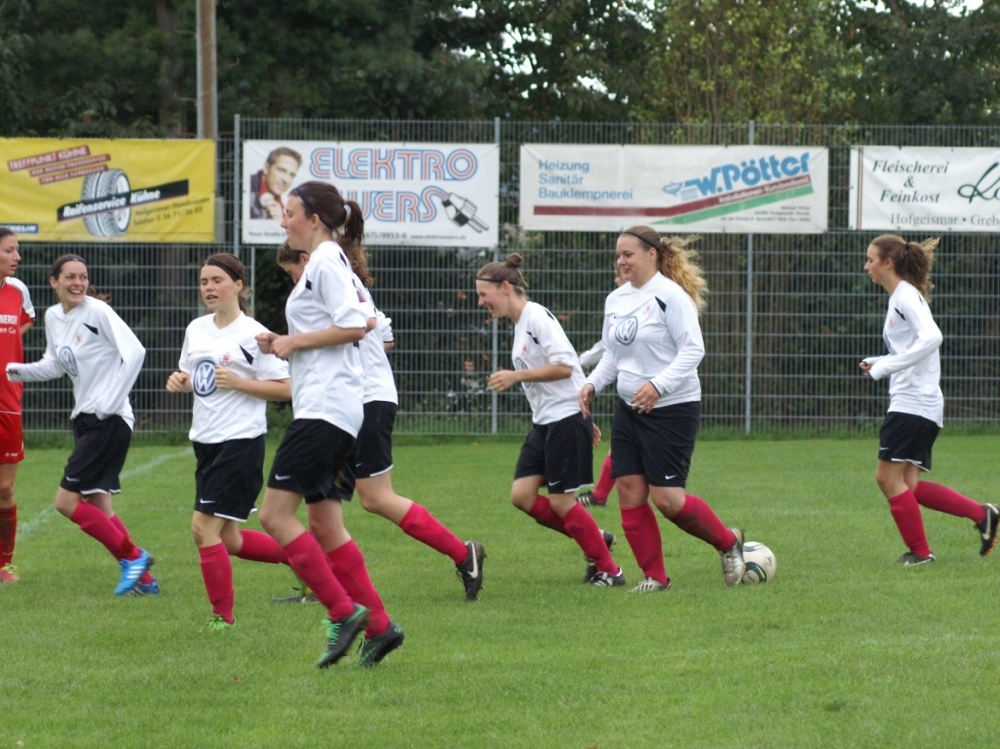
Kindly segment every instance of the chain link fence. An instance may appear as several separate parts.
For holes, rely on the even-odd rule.
[[[849,153],[853,145],[877,145],[1000,148],[1000,128],[641,124],[629,123],[369,121],[237,119],[234,137],[218,141],[219,185],[225,208],[224,239],[217,245],[59,244],[23,242],[20,275],[32,290],[40,320],[26,337],[27,360],[39,358],[45,348],[40,312],[53,301],[47,281],[49,263],[60,254],[77,251],[88,260],[92,280],[147,346],[147,361],[133,394],[138,430],[159,432],[187,429],[191,396],[168,395],[162,386],[175,367],[186,324],[199,313],[196,278],[201,260],[213,251],[236,251],[255,271],[260,318],[279,327],[283,291],[273,280],[274,250],[240,246],[234,174],[241,172],[236,144],[242,139],[501,143],[501,242],[495,250],[424,247],[372,247],[375,301],[393,320],[397,343],[390,355],[400,391],[399,434],[521,434],[531,420],[526,400],[519,392],[496,395],[484,388],[489,373],[499,366],[510,367],[511,324],[493,322],[476,304],[473,276],[481,265],[514,250],[523,254],[530,296],[556,314],[579,352],[599,339],[604,297],[613,287],[614,233],[520,231],[518,224],[519,147],[523,143],[546,143],[827,146],[830,150],[830,231],[819,235],[707,235],[697,245],[710,288],[709,307],[701,318],[708,352],[701,368],[704,425],[737,431],[807,430],[811,433],[874,429],[887,406],[887,384],[861,379],[856,365],[861,358],[885,351],[880,332],[887,298],[863,273],[864,254],[873,233],[848,231]],[[932,308],[945,337],[942,349],[942,382],[949,425],[996,424],[1000,411],[1000,235],[948,233],[938,250]],[[64,431],[72,402],[68,380],[25,387],[25,427],[27,432]],[[598,423],[606,424],[615,398],[610,387],[595,402]]]

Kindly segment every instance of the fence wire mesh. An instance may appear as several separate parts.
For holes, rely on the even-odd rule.
[[[599,339],[604,297],[613,287],[614,233],[526,232],[518,228],[519,148],[522,143],[744,145],[808,145],[830,148],[830,231],[821,235],[707,235],[696,244],[710,286],[709,307],[701,318],[708,352],[701,368],[704,425],[743,430],[806,429],[820,431],[874,429],[887,406],[887,384],[862,380],[856,366],[861,357],[883,353],[881,333],[886,297],[863,273],[864,254],[872,233],[847,230],[850,147],[860,145],[1000,147],[1000,128],[851,126],[637,124],[633,123],[381,121],[241,119],[236,128],[238,139],[500,143],[501,149],[500,209],[503,227],[498,248],[371,247],[376,302],[393,320],[397,343],[390,355],[400,391],[399,433],[440,434],[522,433],[531,419],[526,400],[518,391],[496,395],[485,389],[487,375],[498,366],[510,367],[511,324],[493,322],[475,305],[474,274],[483,264],[514,250],[524,255],[530,296],[556,313],[579,352]],[[224,235],[216,245],[56,244],[22,242],[21,277],[30,287],[39,312],[53,300],[47,282],[48,266],[57,255],[77,251],[88,260],[92,284],[112,296],[112,304],[147,347],[147,361],[132,397],[139,431],[171,431],[189,426],[190,397],[165,394],[163,384],[175,366],[186,324],[200,312],[196,287],[199,262],[211,252],[235,250],[258,271],[274,262],[273,248],[240,247],[236,210],[238,161],[232,138],[218,142],[219,185],[225,208]],[[937,251],[932,309],[943,334],[942,373],[947,423],[995,423],[1000,415],[1000,236],[948,233]],[[64,430],[72,403],[68,381],[28,385],[24,396],[25,427],[28,432]],[[43,316],[26,337],[26,359],[38,359],[44,350]],[[594,404],[598,423],[607,423],[615,397],[610,387]]]

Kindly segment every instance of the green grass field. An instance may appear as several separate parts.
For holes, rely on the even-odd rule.
[[[904,549],[873,478],[876,441],[864,440],[700,442],[688,489],[709,501],[725,522],[770,545],[779,560],[776,579],[765,585],[724,588],[717,552],[661,520],[672,592],[642,595],[582,585],[583,561],[573,542],[539,526],[511,507],[507,499],[518,443],[409,446],[396,448],[396,490],[422,503],[463,538],[476,538],[486,545],[485,588],[478,603],[465,603],[453,564],[352,503],[344,513],[392,617],[406,629],[406,644],[375,669],[358,668],[355,653],[325,672],[312,666],[324,645],[321,607],[271,605],[271,596],[291,594],[288,569],[234,560],[237,628],[221,634],[200,629],[210,615],[190,530],[194,457],[185,447],[141,447],[130,453],[116,507],[139,543],[153,551],[163,594],[157,598],[114,598],[118,567],[104,549],[55,512],[51,505],[67,450],[31,450],[18,476],[20,584],[0,586],[0,747],[11,747],[889,747],[968,747],[994,742],[1000,665],[997,630],[1000,554],[980,559],[978,535],[968,521],[925,512],[925,523],[938,563],[908,570],[893,563]],[[995,501],[1000,437],[941,437],[935,449],[935,479],[982,501]],[[609,507],[592,510],[600,525],[620,535],[615,555],[632,584],[641,577],[622,534],[614,494]]]

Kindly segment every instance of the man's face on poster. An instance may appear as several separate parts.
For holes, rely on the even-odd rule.
[[[282,155],[277,157],[273,164],[265,164],[263,171],[268,191],[274,195],[281,197],[292,185],[300,165],[298,161],[289,155]]]

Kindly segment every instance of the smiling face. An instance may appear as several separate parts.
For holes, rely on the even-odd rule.
[[[476,280],[476,288],[478,299],[478,306],[487,309],[494,318],[508,317],[510,313],[510,305],[512,290],[510,283]]]
[[[886,287],[894,281],[898,282],[898,276],[895,271],[894,265],[892,259],[888,257],[884,259],[880,258],[879,249],[874,244],[867,247],[865,269],[873,283]]]
[[[265,164],[263,171],[268,191],[278,197],[282,195],[291,187],[300,165],[293,157],[286,155],[277,156],[273,164]]]
[[[85,299],[89,286],[89,279],[86,265],[78,261],[68,261],[61,266],[58,278],[50,278],[50,284],[55,291],[58,299],[66,312],[77,306]]]
[[[6,278],[14,276],[20,260],[18,238],[14,235],[8,235],[0,239],[0,281]]]
[[[620,276],[625,282],[631,282],[634,286],[639,287],[646,283],[657,272],[657,251],[633,236],[624,234],[619,237],[616,245],[617,265]]]
[[[219,311],[232,311],[239,308],[238,295],[243,287],[242,281],[234,281],[225,270],[217,266],[211,265],[206,265],[201,268],[200,279],[200,292],[202,301],[206,308],[214,312]]]

